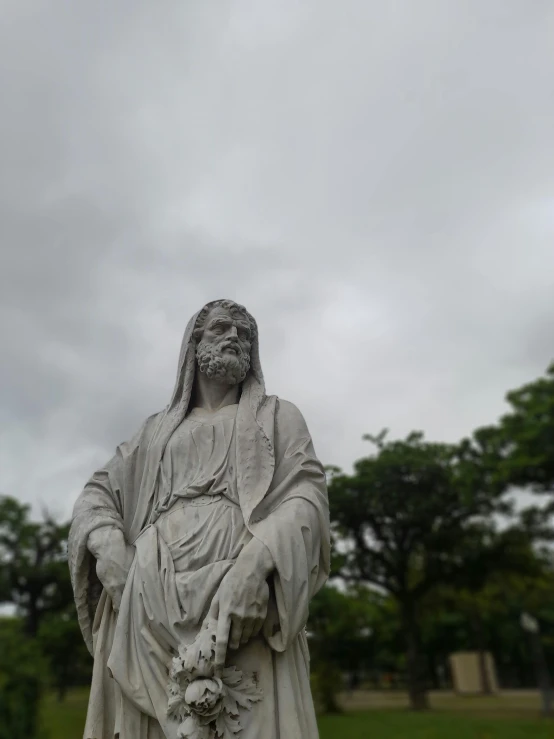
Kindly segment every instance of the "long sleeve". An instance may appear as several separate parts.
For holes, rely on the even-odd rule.
[[[271,578],[271,597],[268,614],[263,633],[271,647],[277,651],[284,651],[305,627],[308,617],[310,600],[326,581],[329,571],[330,547],[328,501],[324,469],[316,456],[308,429],[300,413],[292,404],[280,400],[276,422],[275,450],[276,454],[276,469],[270,490],[256,511],[250,527],[253,534],[267,546],[275,564],[275,570]]]
[[[117,454],[103,469],[95,473],[85,487],[75,504],[68,543],[68,557],[71,577],[79,621],[83,635],[88,648],[92,654],[92,623],[102,588],[97,578],[95,568],[95,559],[89,550],[88,541],[91,533],[105,527],[112,527],[123,532],[123,520],[120,503],[117,499],[117,492],[113,490],[110,480],[110,469],[114,474],[121,461]]]
[[[75,503],[68,542],[68,558],[78,617],[83,636],[88,648],[92,653],[92,624],[96,608],[102,591],[102,587],[96,575],[96,561],[90,550],[89,539],[91,533],[102,528],[108,527],[125,533],[125,493],[133,489],[136,476],[136,461],[146,423],[132,440],[119,445],[114,456],[104,467],[93,474]]]

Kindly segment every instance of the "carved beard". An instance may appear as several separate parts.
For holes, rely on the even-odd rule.
[[[249,355],[244,353],[242,349],[236,342],[232,345],[237,347],[238,355],[223,355],[222,350],[225,346],[227,342],[223,342],[217,345],[202,341],[197,345],[196,354],[198,369],[210,379],[217,379],[231,385],[235,385],[241,382],[245,379],[250,367],[250,359]]]

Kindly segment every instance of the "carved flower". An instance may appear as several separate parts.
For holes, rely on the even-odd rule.
[[[256,673],[244,673],[235,667],[230,666],[223,668],[221,678],[214,675],[215,630],[216,622],[210,619],[204,626],[193,643],[187,646],[181,645],[169,668],[168,697],[168,717],[178,723],[177,732],[177,739],[238,739],[242,729],[240,718],[240,709],[247,710],[262,699],[263,693],[259,686]]]
[[[201,678],[195,680],[189,684],[186,690],[184,698],[186,703],[190,709],[198,717],[202,719],[200,723],[205,724],[211,722],[222,710],[225,692],[222,680],[218,678]]]

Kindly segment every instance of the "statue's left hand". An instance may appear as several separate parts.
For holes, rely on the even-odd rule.
[[[227,649],[237,649],[259,634],[266,617],[269,598],[269,587],[266,580],[274,565],[268,549],[257,540],[252,540],[244,549],[231,569],[223,579],[211,605],[207,618],[217,621],[215,653],[215,664],[216,670],[222,669],[225,663]]]

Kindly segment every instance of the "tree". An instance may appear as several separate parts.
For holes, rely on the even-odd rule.
[[[509,588],[512,599],[519,593],[522,611],[524,602],[528,603],[533,590],[547,572],[548,564],[533,548],[533,539],[524,525],[520,522],[502,530],[491,524],[473,526],[471,532],[464,540],[463,565],[450,582],[432,593],[425,606],[435,611],[451,611],[462,615],[467,625],[468,640],[466,646],[478,652],[481,683],[485,694],[493,693],[486,664],[486,653],[490,648],[493,624],[504,616],[506,611],[506,598],[505,591]]]
[[[0,603],[12,603],[24,618],[26,634],[33,637],[37,635],[44,614],[64,611],[73,601],[66,556],[67,540],[69,525],[60,525],[47,514],[42,522],[30,521],[30,507],[4,495],[0,500]]]
[[[34,739],[37,735],[40,698],[44,672],[44,666],[35,642],[24,634],[19,620],[12,618],[0,618],[0,739]]]
[[[48,666],[49,683],[56,689],[59,702],[63,701],[69,688],[83,683],[90,682],[91,670],[91,660],[83,639],[73,606],[61,614],[48,614],[42,619],[37,638],[37,644]]]
[[[311,602],[308,626],[313,679],[315,696],[321,710],[326,713],[337,713],[341,710],[336,697],[343,686],[343,674],[355,675],[366,664],[371,650],[372,630],[370,625],[374,622],[378,612],[380,595],[362,589],[344,593],[331,586],[325,586]]]
[[[338,550],[342,552],[338,573],[349,582],[367,583],[381,588],[395,598],[398,604],[406,646],[407,678],[412,709],[428,708],[425,672],[421,649],[419,610],[423,597],[434,588],[449,581],[464,568],[464,544],[475,536],[475,528],[497,511],[508,512],[508,507],[502,499],[502,491],[491,490],[488,481],[491,472],[477,445],[465,441],[460,446],[426,442],[422,434],[416,431],[401,441],[386,441],[386,431],[375,437],[365,437],[376,445],[377,453],[355,462],[353,475],[346,475],[330,467],[329,493],[333,534]]]
[[[552,442],[554,435],[554,363],[552,363],[544,376],[507,393],[506,398],[510,410],[502,416],[497,424],[481,428],[474,432],[473,437],[474,441],[487,449],[492,475],[491,479],[497,487],[527,487],[536,493],[554,495],[554,446]],[[545,512],[547,516],[554,512],[554,497],[549,503]]]

